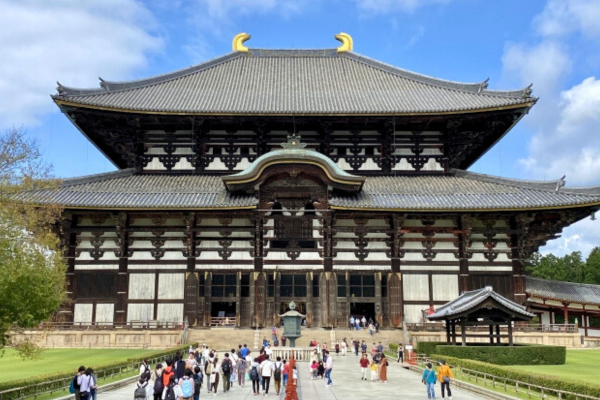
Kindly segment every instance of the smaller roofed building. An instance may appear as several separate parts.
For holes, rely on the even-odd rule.
[[[467,346],[467,337],[482,337],[480,333],[467,333],[467,327],[489,326],[489,334],[490,344],[500,345],[503,337],[508,338],[509,345],[513,346],[513,322],[530,321],[535,315],[528,312],[525,307],[507,299],[493,291],[493,287],[487,286],[481,289],[462,293],[458,298],[442,306],[434,313],[428,316],[429,321],[446,321],[447,344],[456,345],[456,324],[461,326],[461,340],[462,346]],[[500,334],[500,325],[507,325],[507,334]]]
[[[600,286],[596,285],[549,280],[531,277],[526,277],[526,290],[530,311],[537,315],[542,325],[551,326],[557,324],[573,324],[577,321],[580,333],[587,337],[600,337]]]

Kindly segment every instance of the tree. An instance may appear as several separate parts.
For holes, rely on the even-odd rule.
[[[600,285],[600,247],[595,247],[591,252],[586,261],[585,266],[585,283],[594,284]]]
[[[23,129],[13,128],[0,135],[0,348],[6,345],[8,339],[7,332],[13,328],[24,328],[33,327],[51,316],[65,299],[65,278],[66,264],[60,250],[59,241],[53,229],[60,216],[61,210],[58,206],[43,206],[18,202],[18,193],[22,191],[54,187],[58,182],[52,179],[50,167],[44,163],[36,141],[27,138],[26,133]]]
[[[580,283],[585,282],[586,264],[583,262],[581,252],[577,251],[562,257],[558,257],[552,254],[542,255],[538,253],[534,253],[528,261],[529,265],[527,269],[533,277],[562,281]]]

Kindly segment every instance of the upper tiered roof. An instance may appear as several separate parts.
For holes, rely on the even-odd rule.
[[[350,51],[335,49],[311,50],[280,50],[249,49],[234,52],[200,64],[174,72],[142,80],[119,82],[101,80],[99,89],[74,89],[59,84],[58,93],[52,97],[59,104],[125,112],[170,114],[243,115],[398,115],[463,113],[490,110],[529,107],[536,102],[529,88],[513,91],[487,90],[487,81],[476,83],[460,83],[430,77],[395,67]]]

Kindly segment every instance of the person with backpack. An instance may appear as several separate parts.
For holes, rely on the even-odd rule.
[[[281,388],[282,376],[283,363],[281,361],[281,357],[277,357],[275,362],[273,366],[273,378],[275,383],[275,387],[276,395],[280,395],[279,394]]]
[[[200,366],[196,366],[194,369],[194,373],[192,376],[192,378],[194,382],[194,400],[199,400],[200,392],[200,390],[202,386],[203,381],[203,377]]]
[[[229,391],[231,384],[230,386],[231,381],[230,381],[233,368],[231,360],[229,357],[229,353],[225,353],[223,361],[221,362],[221,366],[223,386],[223,392],[225,393]]]
[[[83,369],[80,375],[78,372],[77,383],[79,386],[79,400],[88,400],[90,392],[91,386],[91,375],[87,375],[85,372],[85,368],[82,366],[79,370]]]
[[[259,372],[260,365],[258,361],[258,358],[255,358],[252,363],[250,367],[250,371],[249,375],[252,382],[252,384],[254,396],[258,395],[260,391],[260,387]]]
[[[218,389],[218,385],[221,373],[219,366],[218,359],[219,358],[215,357],[211,365],[211,372],[210,379],[211,385],[215,395],[217,394]]]
[[[153,389],[145,378],[141,377],[137,383],[136,384],[136,388],[134,392],[134,399],[137,400],[148,400],[150,395],[153,390]]]
[[[435,384],[437,380],[437,376],[435,372],[432,367],[432,365],[430,362],[426,364],[426,368],[423,373],[422,377],[422,381],[426,386],[428,399],[435,399]]]
[[[245,375],[247,367],[247,363],[245,359],[241,357],[238,357],[238,360],[236,366],[237,371],[238,383],[239,387],[244,387],[245,383]]]
[[[173,372],[168,379],[167,385],[165,385],[161,398],[161,400],[179,400],[182,396],[181,387],[177,383],[176,377]]]
[[[161,400],[162,394],[164,389],[164,385],[162,377],[162,364],[160,363],[156,365],[155,369],[152,373],[151,380],[154,382],[153,387],[153,400]]]
[[[183,400],[192,400],[194,395],[194,386],[195,382],[192,378],[193,372],[189,369],[185,369],[183,377],[179,381],[179,386],[181,387],[182,397]]]
[[[170,377],[175,375],[172,366],[173,361],[171,359],[167,359],[166,362],[167,366],[163,369],[162,374],[163,387],[166,388],[168,385],[170,381]]]
[[[97,378],[92,368],[88,367],[85,372],[85,374],[90,376],[91,378],[90,385],[90,389],[89,400],[96,400],[97,398]]]
[[[150,368],[148,365],[148,360],[144,359],[139,369],[139,375],[140,379],[143,379],[147,381],[151,379],[151,373]]]
[[[80,366],[77,373],[73,378],[71,381],[70,385],[69,390],[70,393],[75,395],[75,400],[80,400],[80,390],[79,377],[83,374],[85,373],[85,368],[84,366]]]

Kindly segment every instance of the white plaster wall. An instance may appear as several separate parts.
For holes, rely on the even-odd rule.
[[[450,301],[458,297],[459,293],[458,284],[458,275],[445,275],[432,275],[433,293],[433,299],[436,301]]]
[[[406,274],[402,276],[403,288],[403,296],[404,300],[411,301],[418,301],[422,300],[429,301],[429,290],[428,275]]]
[[[148,321],[153,320],[154,308],[154,304],[128,304],[127,317],[127,322],[134,321]]]
[[[76,303],[74,306],[74,323],[78,324],[91,324],[92,320],[93,304],[89,303]]]
[[[158,299],[184,299],[184,288],[185,274],[181,273],[159,273],[158,294]]]
[[[153,300],[155,297],[155,274],[151,273],[133,273],[129,275],[129,286],[128,295],[129,299],[136,300],[140,300],[144,299]]]
[[[421,305],[404,305],[404,311],[405,319],[406,323],[423,323],[422,314],[422,310],[430,308],[426,303]]]
[[[113,322],[114,314],[114,303],[101,303],[96,305],[96,313],[95,320],[97,324],[101,325],[105,324],[110,326]]]
[[[157,311],[157,320],[164,322],[173,322],[180,323],[183,321],[183,317],[184,305],[182,304],[178,304],[172,303],[174,304],[158,304]]]

